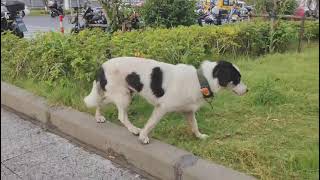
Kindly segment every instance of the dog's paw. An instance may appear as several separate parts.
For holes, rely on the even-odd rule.
[[[141,130],[141,129],[136,127],[135,127],[128,128],[129,131],[135,135],[139,135]]]
[[[105,117],[103,116],[96,116],[95,118],[98,123],[102,123],[105,122]]]
[[[204,139],[208,138],[209,136],[205,134],[201,134],[197,136],[198,138],[203,140]]]
[[[140,134],[139,139],[139,141],[143,144],[149,144],[149,138],[146,136],[144,136]]]

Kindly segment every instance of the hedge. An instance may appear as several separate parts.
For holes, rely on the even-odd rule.
[[[208,55],[259,55],[267,53],[270,42],[269,26],[268,22],[250,22],[228,25],[199,27],[201,26],[181,27],[169,29],[147,29],[143,31],[137,31],[124,33],[118,32],[112,35],[112,36],[98,30],[86,30],[81,32],[77,35],[63,35],[59,33],[48,33],[42,34],[31,40],[19,39],[11,34],[2,35],[1,40],[1,76],[4,78],[9,78],[23,77],[36,80],[44,81],[52,85],[56,83],[64,83],[70,81],[74,81],[90,86],[92,80],[95,76],[95,71],[102,62],[106,61],[110,51],[113,57],[124,56],[139,56],[151,58],[170,63],[185,63],[197,65]],[[297,40],[299,31],[299,22],[289,22],[281,21],[278,25],[274,35],[275,43],[275,50],[279,52],[286,50],[288,44]],[[305,26],[305,39],[309,41],[319,39],[319,21],[307,22]]]

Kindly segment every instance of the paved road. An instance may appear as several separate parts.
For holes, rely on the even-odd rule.
[[[13,180],[17,179],[44,180],[52,179],[57,180],[69,180],[73,179],[78,180],[82,179],[105,180],[141,180],[145,178],[127,169],[121,167],[102,157],[87,151],[54,134],[45,131],[28,121],[23,120],[18,116],[2,108],[1,109],[1,179]]]
[[[31,38],[37,32],[44,32],[55,31],[59,32],[60,30],[60,26],[59,17],[52,18],[48,15],[46,16],[25,16],[23,19],[25,23],[28,30],[28,32],[25,32],[25,37],[27,38]],[[71,29],[73,25],[68,23],[68,17],[66,16],[63,21],[65,32],[70,32]]]

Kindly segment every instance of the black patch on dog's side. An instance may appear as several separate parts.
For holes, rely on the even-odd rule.
[[[162,89],[163,77],[163,73],[161,69],[159,68],[161,67],[157,67],[153,68],[151,75],[151,82],[150,86],[152,91],[155,96],[159,98],[160,97],[162,97],[165,93],[163,87]]]
[[[138,92],[139,92],[143,89],[143,85],[140,80],[140,76],[137,73],[133,72],[131,73],[128,75],[127,74],[126,80],[129,86],[133,88]]]
[[[218,78],[219,84],[224,87],[225,87],[231,82],[233,82],[234,85],[238,85],[239,84],[241,80],[241,76],[239,72],[232,64],[232,63],[225,61],[218,61],[217,64],[213,70],[213,76],[214,78]]]
[[[101,88],[105,91],[106,91],[105,87],[107,84],[107,79],[105,75],[104,70],[101,66],[97,72],[96,79],[96,81],[100,83]]]

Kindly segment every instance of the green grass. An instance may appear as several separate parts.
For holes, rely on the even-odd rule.
[[[45,11],[44,9],[31,9],[30,12],[31,13],[27,15],[30,16],[50,16],[50,15],[49,11]],[[65,15],[66,14],[70,14],[70,10],[64,10]]]
[[[222,92],[216,95],[212,103],[213,109],[207,104],[198,111],[197,116],[200,131],[211,136],[206,140],[199,140],[194,137],[182,116],[175,113],[169,114],[163,118],[150,135],[165,142],[187,150],[201,157],[241,171],[261,179],[319,179],[319,173],[319,62],[319,43],[307,46],[301,54],[292,51],[282,54],[275,54],[253,59],[243,57],[231,60],[240,67],[243,79],[251,90],[246,96],[240,97],[236,96],[230,92]],[[49,88],[45,83],[35,83],[29,80],[18,80],[14,83],[49,99],[52,104],[63,104],[72,106],[82,111],[95,112],[85,108],[82,99],[91,89],[68,83],[62,87]],[[135,96],[129,111],[130,120],[137,126],[142,127],[152,112],[152,106],[148,105],[143,99]],[[104,114],[110,121],[120,124],[117,120],[117,112],[115,106],[109,104],[104,110]]]
[[[29,16],[44,16],[49,15],[49,13],[42,9],[32,9],[31,11],[30,9],[30,14],[27,15]]]

